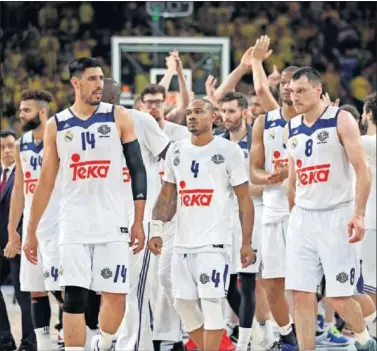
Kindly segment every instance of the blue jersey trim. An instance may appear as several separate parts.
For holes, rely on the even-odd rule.
[[[43,141],[42,141],[38,144],[39,145],[35,144],[33,135],[31,133],[32,137],[32,140],[33,141],[24,143],[23,141],[23,137],[21,137],[20,144],[20,153],[23,152],[28,151],[32,151],[37,154],[39,154],[43,149]],[[26,145],[26,149],[25,147]]]
[[[73,114],[71,118],[61,121],[57,120],[57,130],[60,131],[70,128],[76,127],[80,127],[86,129],[93,125],[94,124],[98,123],[102,123],[115,122],[114,113],[114,107],[111,112],[103,113],[96,113],[86,120],[82,120]]]

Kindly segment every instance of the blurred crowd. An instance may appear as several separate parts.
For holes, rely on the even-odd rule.
[[[194,2],[194,11],[189,17],[160,19],[161,35],[188,37],[224,36],[231,38],[231,53],[232,69],[237,66],[244,52],[262,34],[267,34],[271,39],[272,56],[266,63],[266,71],[271,73],[275,65],[279,71],[290,64],[301,66],[312,66],[321,72],[326,83],[325,88],[331,99],[339,98],[342,104],[351,103],[361,110],[366,96],[377,88],[376,19],[377,6],[374,2]],[[67,65],[74,58],[92,56],[100,59],[106,76],[111,76],[111,35],[132,36],[153,36],[151,20],[145,9],[145,2],[6,2],[2,3],[0,36],[1,40],[1,99],[0,110],[3,128],[8,124],[17,129],[16,111],[19,104],[21,91],[28,88],[47,89],[55,96],[52,113],[68,106],[71,89]],[[243,92],[249,91],[252,84],[252,74],[244,76],[237,90]],[[190,63],[182,60],[184,66]]]

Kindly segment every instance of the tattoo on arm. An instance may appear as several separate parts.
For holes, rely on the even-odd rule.
[[[164,191],[164,184],[162,188],[158,198],[153,209],[152,215],[152,219],[155,220],[160,220],[164,222],[170,221],[173,215],[174,217],[175,211],[175,207],[177,199],[176,193],[175,191],[172,197],[171,196],[167,191]],[[174,210],[173,214],[171,214],[173,208]]]

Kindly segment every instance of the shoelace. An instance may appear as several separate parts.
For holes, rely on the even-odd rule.
[[[337,326],[335,326],[331,328],[329,332],[335,336],[338,337],[343,337],[343,336],[340,332],[336,327]]]

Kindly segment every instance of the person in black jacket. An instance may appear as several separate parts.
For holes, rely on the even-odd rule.
[[[36,349],[36,340],[31,317],[31,302],[29,293],[20,291],[19,273],[20,269],[20,255],[16,255],[16,257],[8,260],[4,256],[4,252],[8,239],[8,229],[7,231],[11,195],[14,182],[15,170],[15,163],[13,155],[13,150],[15,146],[16,136],[12,129],[0,130],[1,152],[0,181],[0,287],[3,285],[10,272],[15,291],[16,299],[20,306],[22,318],[22,338],[19,350],[31,351]],[[4,299],[0,289],[0,351],[16,350],[16,345],[11,330]],[[22,236],[22,221],[20,221],[17,232]]]

